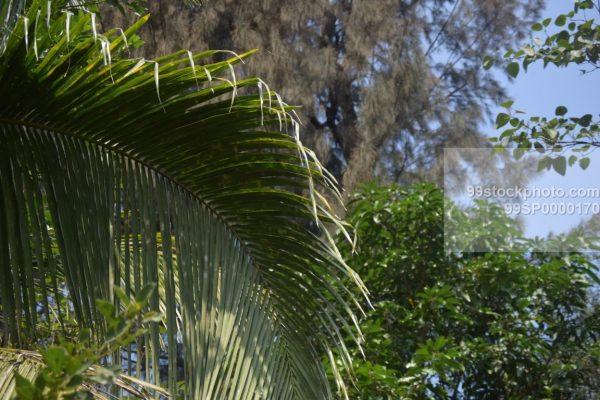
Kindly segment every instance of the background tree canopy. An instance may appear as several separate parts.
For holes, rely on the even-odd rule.
[[[143,53],[152,56],[181,48],[195,50],[208,48],[241,51],[259,48],[262,54],[243,67],[246,74],[262,76],[268,83],[282,89],[282,94],[288,102],[302,106],[303,140],[310,143],[324,163],[350,192],[357,184],[375,178],[404,182],[427,178],[438,178],[441,173],[438,155],[443,146],[478,147],[487,143],[477,126],[485,118],[485,102],[499,102],[504,92],[491,74],[481,68],[482,57],[496,49],[517,46],[542,8],[543,1],[501,0],[335,0],[298,1],[294,0],[211,1],[190,10],[179,0],[149,2],[149,10],[155,16],[140,36],[148,43]],[[120,14],[113,10],[104,14],[103,23],[107,26],[125,25]]]
[[[374,308],[360,324],[366,339],[364,347],[366,361],[356,349],[353,360],[358,382],[350,397],[358,399],[394,399],[399,398],[440,399],[592,399],[600,395],[600,383],[597,372],[600,365],[600,306],[592,289],[598,282],[595,265],[580,254],[540,253],[476,253],[457,255],[444,252],[443,199],[442,191],[431,185],[419,185],[409,188],[367,186],[354,197],[349,219],[356,227],[360,238],[356,255],[352,257],[350,247],[342,244],[342,251],[363,278],[371,292]],[[489,230],[504,230],[504,221],[496,216],[497,225],[485,228]]]

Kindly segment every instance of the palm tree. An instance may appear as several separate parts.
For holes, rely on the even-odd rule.
[[[124,307],[116,288],[132,299],[149,283],[158,283],[158,289],[150,295],[148,309],[160,312],[159,322],[150,322],[148,331],[137,343],[139,362],[124,371],[166,386],[172,394],[177,393],[177,347],[182,347],[185,397],[196,399],[324,399],[332,396],[322,358],[327,354],[338,382],[337,362],[349,366],[349,357],[343,342],[359,308],[354,289],[343,286],[348,276],[364,291],[356,274],[344,263],[329,233],[331,227],[347,230],[326,199],[339,199],[334,180],[298,138],[299,125],[291,108],[259,78],[236,79],[235,70],[250,55],[211,51],[195,54],[184,50],[154,60],[128,59],[129,48],[140,43],[135,33],[148,18],[143,17],[130,28],[98,32],[95,14],[64,0],[1,1],[0,6],[0,240],[0,338],[4,351],[0,351],[0,397],[8,398],[14,390],[13,372],[28,366],[32,380],[36,371],[29,363],[41,361],[36,356],[24,357],[47,342],[47,329],[65,329],[65,322],[72,314],[79,329],[90,328],[98,342],[106,339],[106,326],[95,299],[109,299],[117,309]],[[161,352],[169,354],[167,372],[160,377]],[[212,56],[230,54],[226,60],[207,62]]]

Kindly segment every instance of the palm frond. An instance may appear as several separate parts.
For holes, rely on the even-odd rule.
[[[154,60],[127,59],[128,43],[147,17],[124,31],[96,32],[91,14],[80,11],[62,13],[57,6],[48,25],[38,23],[25,29],[27,21],[46,20],[46,3],[34,1],[24,17],[19,19],[7,40],[0,62],[0,287],[3,344],[28,345],[36,338],[36,326],[49,322],[48,312],[63,294],[60,288],[62,275],[79,325],[93,328],[101,341],[104,330],[94,299],[109,298],[120,304],[113,285],[123,286],[130,297],[149,282],[161,282],[161,288],[151,299],[150,308],[162,311],[163,323],[153,323],[147,336],[136,344],[147,356],[135,364],[137,374],[160,384],[160,352],[169,349],[168,388],[176,392],[176,349],[179,342],[183,345],[187,394],[189,398],[234,399],[321,399],[331,396],[321,358],[336,346],[349,366],[349,356],[343,345],[344,327],[354,324],[358,302],[341,282],[348,275],[365,292],[360,280],[342,259],[327,231],[331,227],[346,229],[326,200],[338,196],[331,177],[297,137],[298,122],[290,115],[291,108],[257,78],[236,80],[234,66],[252,53],[236,55],[222,62],[206,62],[217,50],[191,55],[185,50]]]
[[[5,0],[0,3],[0,56],[3,52],[10,33],[19,17],[21,16],[24,10],[26,2],[25,0]]]

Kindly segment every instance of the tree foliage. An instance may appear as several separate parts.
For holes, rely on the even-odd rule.
[[[9,398],[14,391],[18,400],[64,400],[89,399],[106,400],[107,396],[104,387],[116,393],[115,387],[121,388],[124,392],[141,399],[152,399],[151,392],[167,397],[171,394],[162,388],[120,373],[122,367],[117,363],[102,367],[103,360],[111,356],[120,357],[121,347],[130,345],[132,341],[146,333],[147,322],[160,322],[160,315],[152,311],[142,312],[146,307],[150,296],[157,285],[151,284],[142,290],[135,300],[130,300],[119,286],[114,288],[123,300],[123,310],[116,310],[112,302],[100,299],[96,301],[99,310],[105,319],[107,330],[106,339],[101,343],[94,341],[90,329],[80,329],[76,339],[60,336],[58,341],[39,352],[14,349],[0,349],[0,362],[11,363],[10,367],[3,365],[2,370],[14,370],[14,379],[4,379],[0,391],[2,398]],[[49,341],[55,338],[44,338]]]
[[[300,113],[305,124],[303,140],[311,143],[320,157],[348,191],[357,184],[373,178],[409,181],[418,176],[439,176],[441,170],[437,157],[442,146],[477,147],[486,143],[477,126],[485,117],[484,103],[488,98],[495,102],[503,96],[503,91],[491,74],[481,70],[481,55],[490,50],[516,44],[542,7],[542,1],[501,0],[334,0],[299,1],[289,0],[213,1],[191,9],[178,0],[149,2],[150,13],[154,16],[141,36],[147,41],[146,54],[152,56],[177,48],[243,49],[259,48],[262,55],[243,67],[246,74],[260,73],[270,83],[283,88],[282,94],[293,103],[301,105]],[[104,21],[112,25],[122,20],[120,14],[105,13]]]
[[[474,253],[452,254],[444,251],[444,198],[440,189],[430,185],[419,185],[409,188],[368,186],[355,196],[350,216],[359,236],[357,255],[350,260],[371,291],[374,308],[360,324],[365,337],[365,360],[354,348],[354,366],[357,376],[357,384],[350,397],[360,399],[394,399],[398,398],[433,399],[594,399],[600,392],[597,370],[600,363],[600,310],[590,290],[598,281],[593,264],[580,254],[540,253]],[[495,218],[496,224],[485,230],[505,230],[505,222]],[[344,245],[341,251],[350,257],[351,249]]]
[[[514,101],[508,101],[502,104],[507,110],[497,115],[496,127],[504,129],[495,140],[499,145],[506,146],[515,145],[522,148],[535,149],[542,153],[547,152],[553,154],[543,159],[540,168],[554,169],[564,175],[564,167],[567,163],[571,166],[576,163],[585,170],[590,164],[589,154],[600,145],[600,121],[592,114],[570,116],[567,107],[560,105],[556,106],[553,117],[539,116],[525,117],[523,111],[515,110],[512,106]],[[520,71],[527,71],[527,67],[533,63],[543,63],[544,68],[550,65],[560,68],[573,67],[577,66],[583,74],[592,73],[600,68],[600,26],[597,19],[600,14],[600,5],[590,0],[579,0],[574,3],[573,11],[537,22],[531,26],[533,42],[516,51],[509,49],[504,55],[506,70],[512,77],[516,77]],[[488,68],[495,62],[494,57],[488,56],[484,63]],[[568,159],[561,155],[566,150],[573,150]]]

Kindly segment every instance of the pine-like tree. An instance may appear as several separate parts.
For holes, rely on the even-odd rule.
[[[544,0],[318,0],[249,0],[241,2],[230,0],[207,1],[196,7],[185,6],[181,0],[167,0],[148,3],[153,16],[142,37],[146,42],[144,55],[150,57],[177,49],[230,49],[241,52],[256,47],[263,52],[244,67],[247,74],[260,74],[267,82],[283,89],[282,94],[287,102],[302,106],[300,113],[304,124],[303,139],[311,145],[348,190],[354,188],[356,183],[374,178],[404,182],[418,178],[438,178],[441,168],[437,161],[441,147],[477,147],[486,143],[478,126],[486,117],[486,104],[503,97],[503,89],[492,75],[481,68],[481,58],[493,49],[510,47],[522,39],[530,24],[542,8]],[[103,16],[108,25],[126,24],[120,15],[114,12]]]

